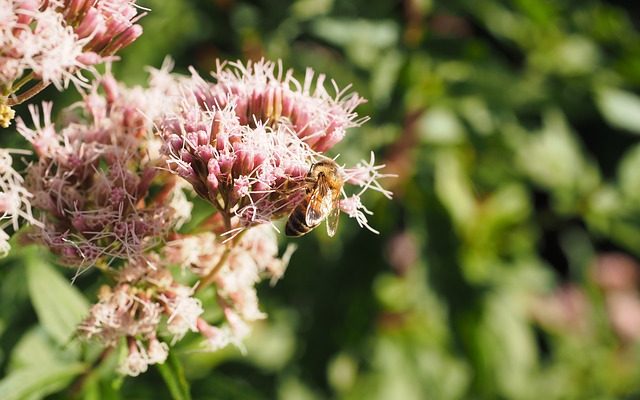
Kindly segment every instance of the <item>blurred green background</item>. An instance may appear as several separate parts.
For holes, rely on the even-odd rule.
[[[337,236],[329,240],[322,228],[301,240],[283,280],[275,286],[260,286],[260,300],[270,319],[257,325],[244,355],[234,348],[211,354],[198,352],[195,336],[176,345],[172,364],[182,365],[194,399],[640,399],[640,266],[636,263],[640,254],[640,3],[631,1],[561,0],[406,1],[353,0],[244,1],[234,0],[139,0],[153,11],[141,21],[146,33],[122,54],[114,75],[130,84],[145,84],[145,65],[159,66],[167,53],[175,59],[177,72],[192,65],[205,74],[219,59],[278,59],[301,75],[307,66],[353,88],[369,100],[358,112],[372,117],[331,152],[349,165],[375,151],[378,160],[399,177],[385,182],[396,193],[393,202],[371,192],[364,202],[375,213],[370,224],[382,233],[374,236],[343,215]],[[0,364],[6,376],[0,389],[20,388],[24,382],[37,382],[38,387],[19,395],[34,399],[53,392],[52,398],[68,398],[73,391],[69,386],[83,366],[69,362],[80,352],[94,351],[73,344],[53,345],[61,317],[42,310],[47,301],[32,276],[45,274],[57,291],[68,292],[53,271],[20,254],[5,261],[0,271]],[[88,382],[79,396],[92,399],[169,399],[172,395],[156,368],[137,378],[119,379],[111,372],[114,361]],[[61,361],[59,371],[44,373],[26,368],[44,355]],[[47,90],[38,99],[56,98],[56,109],[75,100],[74,94]],[[69,293],[49,301],[71,301],[81,314],[87,302]],[[89,276],[75,285],[89,292],[96,289]]]

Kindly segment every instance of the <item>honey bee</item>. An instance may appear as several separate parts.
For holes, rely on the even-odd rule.
[[[338,166],[333,160],[327,159],[318,162],[312,165],[305,179],[307,185],[305,198],[291,213],[287,222],[285,232],[287,236],[298,237],[308,233],[326,219],[327,232],[330,237],[334,236],[336,231],[339,219],[339,199],[344,181],[338,170]]]

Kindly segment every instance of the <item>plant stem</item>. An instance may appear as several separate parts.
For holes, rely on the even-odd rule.
[[[31,80],[32,80],[33,76],[33,72],[31,72],[26,75],[22,77],[16,82],[8,88],[7,88],[9,92],[14,92],[14,93]]]
[[[95,371],[98,366],[111,354],[115,347],[114,346],[110,346],[105,348],[97,358],[85,372],[76,379],[70,387],[69,392],[70,398],[77,398],[81,393],[83,389],[85,384],[89,378]]]
[[[45,83],[41,81],[36,84],[27,90],[13,98],[10,97],[7,102],[7,105],[12,106],[20,104],[30,99],[36,95],[49,86],[49,83]]]
[[[195,291],[198,292],[204,289],[210,285],[214,280],[217,274],[220,270],[225,264],[230,254],[232,249],[239,241],[242,237],[246,230],[244,230],[239,233],[231,240],[227,243],[226,247],[222,255],[216,264],[206,276],[200,280],[200,282]]]
[[[220,269],[223,267],[231,252],[232,245],[230,242],[226,247],[223,253],[218,262],[206,276],[200,280],[200,282],[195,291],[198,292],[209,286],[212,283]]]

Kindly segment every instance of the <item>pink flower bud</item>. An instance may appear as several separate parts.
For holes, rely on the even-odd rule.
[[[210,141],[210,137],[206,130],[200,130],[198,131],[197,132],[197,141],[198,145],[202,146],[209,145]]]
[[[142,35],[143,29],[141,26],[136,24],[128,28],[108,45],[103,51],[102,53],[106,55],[110,55],[115,53],[121,49],[128,46],[135,41],[138,37]]]
[[[98,10],[94,8],[89,8],[85,14],[80,23],[75,29],[76,34],[81,38],[87,37],[91,35],[97,31],[99,27],[101,27],[100,31],[106,31],[106,25],[103,17]],[[80,3],[80,1],[76,1],[76,3]]]
[[[183,148],[183,149],[180,150],[180,159],[185,162],[190,164],[194,161],[194,157],[193,156],[189,151],[189,150]]]
[[[236,158],[233,165],[232,171],[234,176],[239,176],[245,174],[249,174],[253,169],[253,159],[252,150],[245,147],[241,147],[240,149],[236,150]]]
[[[177,154],[182,150],[183,146],[183,139],[179,136],[180,135],[172,134],[166,142],[170,148],[170,151],[176,154]]]
[[[345,133],[343,129],[336,129],[318,138],[315,142],[313,146],[318,151],[327,151],[344,138]]]
[[[250,112],[250,106],[247,99],[238,99],[236,104],[236,108],[235,110],[238,117],[241,125],[247,125],[251,123]]]
[[[105,92],[106,98],[108,104],[113,104],[119,96],[119,92],[118,85],[115,79],[110,75],[106,75],[101,79],[100,83],[103,88]]]
[[[85,219],[82,215],[76,215],[71,221],[72,226],[81,232],[84,232],[90,229],[89,228]]]
[[[228,154],[221,154],[218,160],[220,171],[221,174],[226,175],[230,173],[233,165],[234,163],[234,158],[232,155]]]
[[[28,26],[32,22],[33,18],[33,14],[38,11],[39,5],[39,0],[16,0],[14,7],[14,12],[17,17],[17,25],[22,26]]]
[[[216,143],[216,148],[219,152],[229,147],[230,145],[228,134],[227,132],[222,131],[217,133],[215,141]]]
[[[197,175],[191,166],[187,164],[180,164],[177,169],[177,174],[182,177],[190,181],[192,181],[197,180],[198,176]]]
[[[95,65],[100,63],[104,60],[101,56],[94,52],[84,52],[75,59],[84,67]]]
[[[209,338],[216,334],[216,329],[214,328],[210,325],[203,319],[202,318],[198,318],[196,322],[196,326],[199,332],[204,336],[208,338]]]
[[[120,17],[116,18],[110,18],[106,17],[107,31],[107,35],[111,38],[112,44],[119,35],[123,34],[126,30],[132,26],[131,22],[128,19]]]
[[[257,181],[259,182],[254,183],[250,194],[253,201],[256,202],[260,201],[263,198],[268,195],[271,190],[270,186],[263,182]]]
[[[207,186],[211,193],[216,193],[218,189],[219,185],[219,182],[217,176],[213,173],[209,173],[207,177]]]
[[[198,144],[198,136],[197,132],[191,131],[187,131],[185,135],[186,141],[191,148],[197,148]]]
[[[282,109],[281,114],[283,116],[291,119],[292,114],[294,109],[295,102],[293,94],[289,89],[283,87],[281,94],[282,99],[281,104]]]
[[[64,243],[66,244],[62,244],[62,246],[59,250],[60,255],[64,258],[69,259],[74,259],[78,257],[79,253],[77,248],[75,247],[70,243]]]
[[[208,163],[209,161],[213,156],[213,149],[211,146],[207,145],[201,145],[203,146],[198,146],[195,151],[195,154],[197,158],[198,158],[205,163]]]
[[[117,209],[119,205],[120,204],[124,202],[126,198],[126,193],[124,189],[119,187],[116,187],[111,190],[111,192],[109,197],[109,201],[116,207],[113,207]]]
[[[207,166],[208,172],[211,174],[220,175],[221,172],[219,163],[217,159],[212,158],[208,161]]]
[[[90,20],[91,25],[83,28],[83,34],[88,31],[89,32],[86,37],[92,37],[87,47],[101,54],[106,55],[103,51],[104,47],[108,44],[111,37],[108,36],[107,28],[106,23],[102,16],[96,16],[94,20]]]

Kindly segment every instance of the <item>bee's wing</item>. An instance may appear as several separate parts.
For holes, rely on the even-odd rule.
[[[327,217],[326,225],[327,229],[328,236],[332,237],[334,236],[338,226],[340,210],[339,205],[339,197],[335,195],[335,198],[332,203],[332,207]]]
[[[329,187],[326,178],[321,175],[318,179],[311,196],[306,210],[305,221],[307,226],[314,227],[320,223],[330,212],[332,210],[333,202],[333,194]]]

